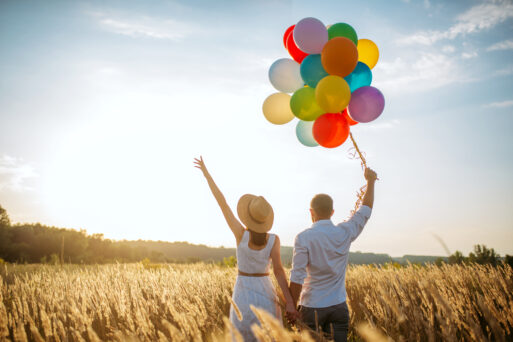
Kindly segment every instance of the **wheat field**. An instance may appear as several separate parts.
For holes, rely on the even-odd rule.
[[[236,269],[205,264],[180,265],[117,264],[90,266],[67,265],[61,266],[39,265],[1,265],[0,272],[2,281],[0,295],[0,340],[32,341],[231,341],[230,326],[227,316],[229,312],[231,291],[236,277]],[[386,341],[454,341],[483,340],[504,341],[513,339],[513,270],[509,267],[495,267],[476,265],[419,266],[380,268],[369,266],[354,266],[349,268],[347,276],[348,302],[351,314],[349,340]],[[254,329],[260,341],[312,341],[311,335],[294,327],[281,328],[279,323],[264,312],[256,310],[263,325]]]

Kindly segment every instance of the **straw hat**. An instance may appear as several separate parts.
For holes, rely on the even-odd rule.
[[[261,196],[257,196],[249,194],[244,194],[239,200],[237,207],[238,216],[243,223],[249,229],[255,232],[262,233],[268,232],[272,226],[274,218],[274,213],[270,204]]]

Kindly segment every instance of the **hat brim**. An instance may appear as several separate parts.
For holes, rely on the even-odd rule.
[[[271,214],[267,220],[263,223],[255,221],[251,216],[249,212],[249,205],[251,201],[258,197],[250,194],[244,194],[239,200],[237,207],[237,211],[239,218],[246,227],[251,230],[258,233],[265,233],[269,231],[272,227],[274,219],[274,213],[271,206]]]

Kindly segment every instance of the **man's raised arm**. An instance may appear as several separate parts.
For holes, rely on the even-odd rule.
[[[354,214],[349,220],[340,224],[342,226],[349,232],[351,241],[353,241],[359,236],[368,220],[370,218],[374,200],[374,185],[377,178],[376,173],[372,169],[366,168],[364,175],[367,181],[367,189],[362,201],[362,205]]]
[[[364,176],[367,181],[366,193],[365,194],[363,199],[362,204],[363,205],[370,207],[372,210],[374,199],[374,187],[377,176],[376,172],[369,168],[365,168]]]

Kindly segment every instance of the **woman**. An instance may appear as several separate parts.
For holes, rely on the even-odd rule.
[[[273,315],[282,323],[281,311],[276,298],[276,293],[269,276],[269,268],[272,260],[274,274],[286,300],[286,310],[288,315],[295,316],[297,313],[289,290],[285,272],[281,263],[280,248],[280,242],[277,235],[267,233],[272,227],[274,216],[272,208],[263,197],[247,194],[241,197],[237,206],[238,216],[247,229],[239,221],[235,216],[207,170],[201,156],[200,159],[195,158],[195,167],[200,169],[207,180],[209,186],[221,209],[226,220],[236,239],[237,249],[238,274],[232,298],[242,315],[242,320],[239,319],[232,304],[230,311],[230,320],[242,335],[245,341],[256,341],[251,329],[252,325],[259,322],[249,305],[264,309]]]

